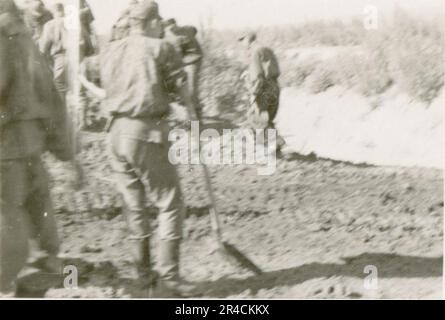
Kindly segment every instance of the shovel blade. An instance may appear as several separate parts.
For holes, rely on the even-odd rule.
[[[239,266],[254,273],[254,274],[259,275],[263,273],[261,269],[254,263],[244,254],[240,251],[234,246],[226,242],[222,242],[221,245],[221,249],[223,252],[225,256],[227,256],[230,260],[234,262]]]

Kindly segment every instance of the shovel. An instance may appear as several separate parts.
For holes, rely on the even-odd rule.
[[[244,254],[233,245],[225,241],[222,234],[222,229],[218,211],[216,209],[216,201],[211,182],[209,171],[207,167],[204,163],[199,164],[202,168],[206,185],[206,189],[211,205],[209,210],[212,230],[218,245],[218,252],[225,258],[233,264],[244,269],[252,272],[257,275],[262,274],[262,270]],[[198,119],[194,108],[186,107],[189,113],[191,119]]]
[[[255,273],[257,275],[262,274],[262,270],[244,254],[233,245],[225,241],[222,234],[221,224],[218,213],[216,209],[216,202],[211,184],[209,172],[205,164],[201,164],[204,174],[206,184],[206,188],[211,204],[211,206],[209,210],[211,221],[212,230],[216,239],[218,246],[218,251],[233,264]]]

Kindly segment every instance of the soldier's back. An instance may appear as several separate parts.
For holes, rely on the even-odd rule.
[[[10,14],[1,14],[0,19],[0,37],[2,81],[8,83],[0,89],[1,123],[2,134],[1,139],[1,155],[2,159],[8,158],[13,159],[40,153],[47,148],[48,137],[55,125],[59,128],[65,127],[63,115],[64,106],[53,85],[51,71],[46,61],[39,52],[24,24],[18,17]],[[63,120],[59,123],[54,124],[54,118],[56,122]]]
[[[257,70],[261,70],[265,79],[272,80],[276,80],[280,75],[280,69],[277,57],[273,50],[268,47],[264,46],[258,46],[253,47],[252,54],[251,68],[258,72]]]
[[[167,67],[165,57],[166,52],[165,48],[166,42],[159,39],[149,38],[142,35],[131,35],[121,40],[115,41],[108,44],[100,57],[101,63],[101,80],[107,95],[104,105],[111,114],[136,118],[140,118],[163,115],[168,111],[168,96],[164,89],[164,84],[165,76],[162,70]]]

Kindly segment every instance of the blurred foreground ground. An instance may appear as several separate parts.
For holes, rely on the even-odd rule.
[[[265,270],[265,274],[257,276],[236,269],[213,251],[204,184],[197,167],[181,167],[182,184],[188,208],[182,270],[187,280],[195,282],[207,298],[441,298],[442,288],[443,218],[443,171],[432,169],[360,166],[296,155],[294,159],[279,160],[276,175],[259,177],[255,168],[244,166],[212,168],[212,177],[216,190],[219,208],[223,216],[225,236]],[[126,226],[120,211],[120,203],[112,186],[102,134],[91,134],[85,136],[82,156],[88,179],[86,189],[77,193],[68,193],[63,168],[57,164],[52,167],[54,201],[57,209],[64,256],[79,269],[80,288],[76,290],[52,289],[46,293],[46,297],[129,298],[136,295],[129,243],[126,239]],[[378,290],[365,290],[365,269],[369,264],[378,268]]]

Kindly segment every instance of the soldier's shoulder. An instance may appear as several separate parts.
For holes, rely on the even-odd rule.
[[[276,58],[276,54],[275,53],[270,47],[266,46],[259,46],[254,49],[254,54],[262,58]]]
[[[198,32],[197,28],[193,26],[187,25],[188,26],[183,26],[178,28],[178,34],[184,36],[191,38],[192,38],[196,37]]]
[[[259,45],[254,48],[254,50],[255,52],[260,53],[273,53],[273,51],[270,47],[263,45]]]
[[[155,39],[159,41],[159,46],[162,47],[167,48],[169,49],[174,47],[172,43],[172,42],[167,39]]]
[[[4,13],[0,14],[0,33],[4,36],[11,36],[19,34],[25,32],[25,27],[18,17],[10,13]]]

